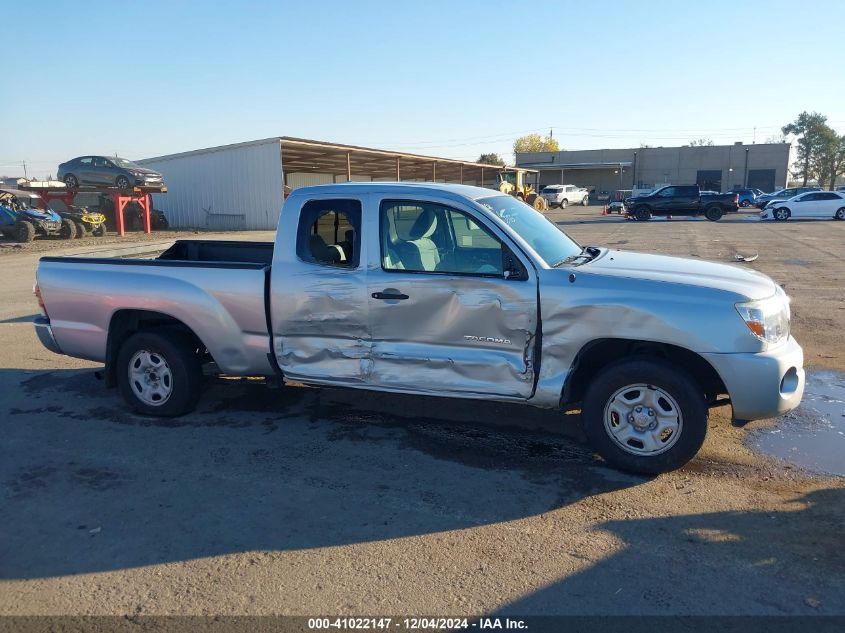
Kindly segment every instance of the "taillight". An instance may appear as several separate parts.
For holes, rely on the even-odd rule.
[[[40,287],[36,281],[33,291],[37,299],[38,304],[41,311],[44,317],[48,316],[41,292]]]

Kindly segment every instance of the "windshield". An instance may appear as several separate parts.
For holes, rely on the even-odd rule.
[[[508,225],[510,229],[526,241],[549,266],[553,266],[560,261],[580,254],[583,250],[577,243],[560,230],[541,213],[514,197],[505,195],[501,195],[482,199],[476,201],[495,214]]]
[[[139,166],[133,162],[122,158],[115,158],[110,159],[118,166],[124,168],[139,168]]]

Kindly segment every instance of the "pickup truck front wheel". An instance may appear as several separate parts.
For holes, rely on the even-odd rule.
[[[194,408],[201,392],[202,371],[196,347],[188,336],[178,332],[138,332],[129,337],[121,347],[117,359],[117,373],[119,389],[126,402],[137,412],[145,415],[173,417],[185,414]]]
[[[634,216],[637,221],[646,221],[650,220],[651,216],[651,212],[648,206],[641,205],[634,208]]]
[[[595,450],[612,466],[632,472],[655,474],[674,470],[686,464],[700,449],[706,434],[708,414],[704,396],[694,381],[681,370],[658,359],[632,359],[617,362],[603,369],[592,381],[585,395],[582,408],[582,422],[585,434]]]

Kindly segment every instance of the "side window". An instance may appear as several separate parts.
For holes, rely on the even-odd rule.
[[[92,162],[92,158],[90,157],[84,157],[86,158],[82,158],[79,160],[79,164],[85,166],[91,166]]]
[[[695,187],[677,187],[676,190],[676,195],[683,197],[695,197],[698,193]]]
[[[668,197],[672,197],[676,195],[675,192],[675,188],[673,187],[668,187],[664,189],[657,195],[664,198]]]
[[[503,277],[503,245],[495,236],[471,217],[461,211],[435,203],[415,201],[386,200],[381,203],[380,216],[381,250],[382,268],[387,271],[426,272],[448,274],[472,274]]]
[[[359,263],[360,246],[361,204],[359,200],[343,199],[335,200],[312,200],[305,203],[301,209],[297,233],[296,250],[299,258],[310,263],[350,268],[357,268]]]
[[[820,193],[822,194],[817,194],[819,200],[836,200],[840,199],[840,196],[839,196],[834,193]]]

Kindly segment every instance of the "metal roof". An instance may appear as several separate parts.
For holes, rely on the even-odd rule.
[[[564,163],[527,163],[520,166],[528,165],[538,170],[549,169],[568,169],[572,170],[583,169],[617,169],[620,167],[630,167],[633,161],[598,161],[596,162]]]
[[[500,171],[538,173],[536,168],[520,166],[504,166],[359,146],[286,136],[281,136],[166,155],[138,160],[140,164],[178,159],[200,154],[224,151],[237,148],[268,143],[279,143],[281,150],[283,172],[288,173],[320,173],[345,174],[349,171],[359,176],[379,177],[392,176],[399,172],[401,179],[480,180],[481,170],[485,171],[485,180]]]

